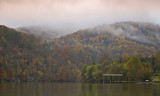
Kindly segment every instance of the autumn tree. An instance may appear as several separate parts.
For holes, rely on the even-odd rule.
[[[140,80],[140,78],[139,78],[141,74],[140,71],[141,73],[141,63],[140,58],[136,57],[134,57],[130,59],[129,60],[127,63],[128,73],[127,71],[128,80],[135,81],[136,80]]]
[[[6,72],[4,68],[5,67],[0,66],[0,81],[2,81],[6,79]]]
[[[142,80],[151,79],[152,73],[152,71],[151,64],[147,62],[142,62],[140,58],[138,57],[133,57],[129,59],[127,63],[127,74],[128,80],[134,81],[137,80]]]
[[[158,51],[155,57],[155,63],[154,67],[156,71],[156,73],[160,73],[160,51]]]

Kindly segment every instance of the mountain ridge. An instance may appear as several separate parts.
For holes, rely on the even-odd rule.
[[[109,25],[102,25],[92,28],[81,30],[78,31],[74,33],[66,35],[52,41],[60,45],[78,46],[91,47],[91,48],[97,50],[102,52],[100,53],[110,53],[108,54],[113,56],[117,55],[119,53],[127,53],[126,55],[130,55],[134,53],[128,53],[133,51],[136,53],[132,56],[139,55],[143,56],[141,53],[145,54],[144,56],[149,56],[154,54],[160,47],[160,38],[159,40],[160,34],[160,26],[151,23],[147,23],[129,22],[120,22]],[[122,51],[117,51],[117,50],[121,50]],[[147,52],[143,52],[143,51],[144,50]],[[137,50],[138,50],[140,51],[136,51]],[[138,52],[141,51],[142,51],[142,52]],[[116,51],[116,55],[115,53]]]

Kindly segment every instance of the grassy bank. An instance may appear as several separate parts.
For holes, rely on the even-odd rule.
[[[153,76],[152,79],[153,82],[160,82],[160,76]]]

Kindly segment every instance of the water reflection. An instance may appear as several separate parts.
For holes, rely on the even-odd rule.
[[[147,84],[149,85],[143,84],[91,84],[73,83],[55,83],[49,82],[51,83],[0,83],[0,96],[160,96],[160,84]]]

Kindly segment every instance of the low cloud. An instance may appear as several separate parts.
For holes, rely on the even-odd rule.
[[[60,28],[72,28],[74,32],[76,30],[77,30],[81,28],[92,27],[101,24],[106,23],[110,23],[122,21],[140,21],[149,22],[160,23],[159,14],[158,10],[160,10],[160,0],[0,0],[0,23],[11,27],[30,26],[38,25],[53,26]]]

